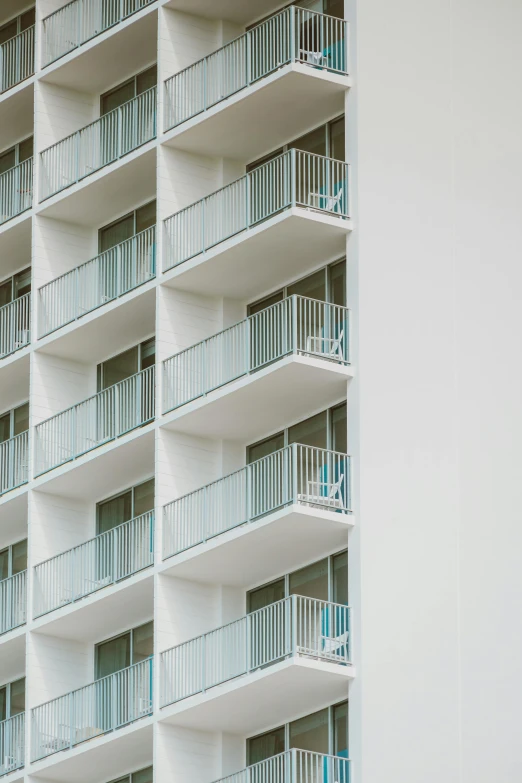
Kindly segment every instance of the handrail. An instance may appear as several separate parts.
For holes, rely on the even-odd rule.
[[[254,169],[242,177],[173,214],[164,221],[165,233],[164,272],[194,257],[285,210],[295,206],[341,219],[349,218],[349,167],[347,163],[293,148]]]
[[[247,32],[165,80],[165,104],[164,127],[166,131],[205,111],[284,66],[294,62],[305,64],[312,68],[343,75],[348,75],[348,23],[341,19],[293,6],[280,11]]]
[[[183,405],[245,375],[251,374],[292,353],[311,356],[344,365],[349,365],[349,310],[341,306],[297,295],[293,295],[204,340],[166,359],[163,364],[164,400],[164,413]]]
[[[34,707],[31,711],[31,760],[35,761],[63,750],[71,748],[80,743],[122,727],[151,714],[153,707],[153,658],[148,658],[59,697]]]
[[[161,708],[238,677],[293,656],[303,656],[345,665],[350,663],[350,610],[348,606],[298,595],[292,595],[236,620],[160,653]]]
[[[0,581],[0,634],[3,634],[26,623],[27,583],[27,571],[24,570],[20,572]]]
[[[42,47],[42,67],[47,66],[72,51],[151,4],[155,0],[73,0],[42,19],[43,42]]]
[[[30,343],[31,337],[30,327],[31,315],[31,292],[24,295],[1,307],[0,308],[0,359],[5,357],[26,346]]]
[[[29,158],[6,171],[0,174],[0,225],[32,207],[33,193],[33,158]]]
[[[291,444],[248,465],[243,468],[180,497],[165,505],[163,511],[163,560],[168,558],[246,523],[251,523],[260,518],[292,504],[345,514],[351,513],[351,459],[348,455],[333,451],[299,444]]]
[[[156,137],[156,87],[154,86],[42,151],[40,157],[42,175],[40,193],[40,201],[44,200],[79,181],[131,152]]]
[[[41,422],[35,427],[36,471],[37,476],[74,459],[153,420],[155,415],[155,367],[152,366],[133,375]]]
[[[22,712],[0,722],[0,776],[5,775],[24,766],[25,754],[25,712]]]
[[[29,431],[27,430],[1,443],[0,444],[0,496],[5,493],[18,487],[28,482],[29,474],[28,468],[29,450]]]
[[[33,25],[25,30],[17,34],[0,45],[0,93],[5,92],[31,76],[34,72],[35,30],[35,26]]]
[[[214,783],[297,783],[319,783],[350,783],[350,761],[347,756],[325,754],[293,748],[249,766],[238,772],[222,778]]]
[[[154,511],[150,511],[117,526],[85,542],[37,564],[34,569],[35,618],[78,600],[130,576],[152,565],[154,561]]]
[[[39,301],[39,339],[67,324],[79,319],[96,309],[126,294],[154,278],[156,274],[156,227],[152,226],[55,278],[38,289]]]

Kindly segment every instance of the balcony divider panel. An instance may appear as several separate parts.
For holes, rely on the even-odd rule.
[[[41,175],[40,202],[78,182],[155,138],[156,134],[156,87],[152,87],[131,100],[102,116],[97,120],[46,149],[40,155]]]
[[[152,714],[152,695],[153,659],[149,658],[62,696],[40,705],[32,709],[31,736],[31,760],[35,761],[122,727],[148,715]]]
[[[161,707],[166,706],[238,677],[296,655],[308,656],[333,663],[350,664],[350,608],[346,606],[297,595],[293,595],[254,612],[242,618],[161,653]]]
[[[26,623],[27,591],[27,572],[24,570],[12,576],[0,581],[0,634],[3,634]]]
[[[42,48],[42,67],[46,66],[65,55],[124,20],[133,14],[151,4],[155,0],[73,0],[42,20],[43,43]]]
[[[5,357],[24,347],[29,344],[31,339],[30,328],[31,304],[31,294],[27,293],[0,308],[0,359]]]
[[[10,89],[34,74],[35,27],[33,25],[0,45],[0,94]]]
[[[29,432],[25,431],[5,441],[0,444],[0,495],[18,487],[28,482],[29,437]]]
[[[214,783],[350,783],[350,760],[346,757],[325,754],[293,748],[292,749],[268,758],[222,779]]]
[[[12,218],[31,208],[32,204],[33,190],[33,159],[31,158],[0,174],[0,225]]]
[[[108,586],[116,583],[152,565],[154,561],[154,512],[150,511],[141,515],[35,566],[34,573],[35,618],[74,602]]]
[[[164,221],[165,243],[164,272],[261,223],[284,210],[297,207],[343,219],[349,218],[349,165],[344,162],[302,151],[294,148],[252,170],[243,177],[181,210]]]
[[[42,422],[35,427],[36,447],[36,472],[37,476],[76,458],[137,428],[153,420],[155,415],[155,367],[152,366],[110,387],[58,414]]]
[[[18,769],[20,769],[24,766],[25,744],[25,713],[23,712],[0,722],[0,776],[5,775]]]
[[[51,281],[39,289],[39,338],[43,337],[67,324],[77,320],[101,306],[122,296],[154,278],[156,273],[155,259],[156,251],[156,227],[152,226]]]
[[[166,505],[163,512],[163,560],[168,558],[246,523],[251,522],[291,504],[299,504],[304,506],[346,514],[351,512],[351,461],[350,456],[333,451],[297,444],[291,444],[227,476],[179,498]]]
[[[165,132],[209,109],[249,86],[291,63],[304,63],[314,69],[344,75],[348,75],[348,23],[343,20],[292,6],[271,17],[241,36],[171,77],[165,81],[165,103],[164,126]]]

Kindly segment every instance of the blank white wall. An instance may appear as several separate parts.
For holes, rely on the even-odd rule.
[[[30,535],[31,561],[34,565],[82,543],[95,535],[95,508],[93,504],[71,498],[67,498],[57,495],[35,491],[31,492],[31,526]]]
[[[38,81],[35,85],[35,126],[36,130],[35,145],[35,152],[40,152],[93,121],[99,115],[99,96],[74,90],[48,82]]]
[[[193,783],[207,783],[220,777],[220,734],[204,732],[159,722],[155,728],[154,776],[156,780],[167,780],[173,783],[184,783],[189,780]]]
[[[95,256],[97,251],[97,232],[92,228],[46,217],[42,215],[36,215],[33,222],[33,282],[36,289]]]
[[[68,360],[50,354],[34,353],[31,358],[32,362],[32,384],[30,406],[31,419],[33,425],[87,398],[96,392],[96,370],[94,366]]]
[[[94,679],[92,666],[93,656],[91,646],[85,643],[34,632],[27,635],[27,669],[30,680],[27,693],[27,709],[62,695],[87,684]]]

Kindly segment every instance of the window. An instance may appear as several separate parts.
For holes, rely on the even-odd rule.
[[[21,713],[25,711],[25,677],[21,678],[0,687],[0,722]]]
[[[155,225],[156,221],[156,201],[153,200],[122,217],[110,224],[99,229],[98,235],[99,251],[101,253],[147,229]]]
[[[4,43],[35,24],[35,8],[33,7],[0,27],[0,45]]]
[[[8,578],[27,569],[27,538],[0,550],[0,581]]]
[[[153,653],[153,620],[115,637],[97,644],[95,648],[95,678],[100,679],[135,664],[152,657]]]
[[[252,315],[294,294],[346,307],[346,263],[344,259],[321,269],[295,282],[290,284],[260,300],[249,305],[247,310],[248,315]]]
[[[348,553],[344,551],[306,566],[247,593],[247,608],[249,613],[256,611],[294,594],[348,606]]]
[[[151,766],[146,768],[132,773],[117,779],[117,780],[110,782],[113,783],[153,783],[153,767]]]
[[[150,338],[142,343],[115,356],[101,363],[97,367],[97,392],[101,391],[132,376],[141,371],[155,364],[155,338]]]
[[[157,66],[154,65],[104,94],[100,99],[100,115],[103,116],[136,97],[157,84]]]
[[[248,164],[246,168],[247,173],[290,149],[296,148],[302,151],[325,156],[343,161],[345,160],[345,118],[342,116],[324,124],[278,149]]]
[[[1,282],[0,285],[0,307],[10,303],[16,299],[21,297],[30,292],[31,288],[31,268],[28,268]]]
[[[97,504],[97,535],[102,534],[115,527],[154,509],[154,479],[152,478],[114,497]]]
[[[347,435],[346,402],[315,415],[257,443],[247,446],[247,463],[249,464],[278,450],[292,443],[299,443],[320,448],[332,449],[345,454],[347,450]]]
[[[20,163],[33,157],[33,136],[30,136],[4,152],[0,153],[0,174],[12,168]]]
[[[260,735],[247,739],[247,764],[251,765],[272,757],[292,748],[313,752],[336,755],[348,759],[348,700],[298,719],[288,724],[273,729]]]
[[[5,441],[29,429],[29,403],[27,402],[18,407],[0,415],[0,443]]]

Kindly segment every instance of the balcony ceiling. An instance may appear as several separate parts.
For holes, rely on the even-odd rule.
[[[216,19],[222,19],[244,25],[251,23],[277,10],[282,4],[271,0],[170,0],[166,5],[170,8],[199,16]]]

